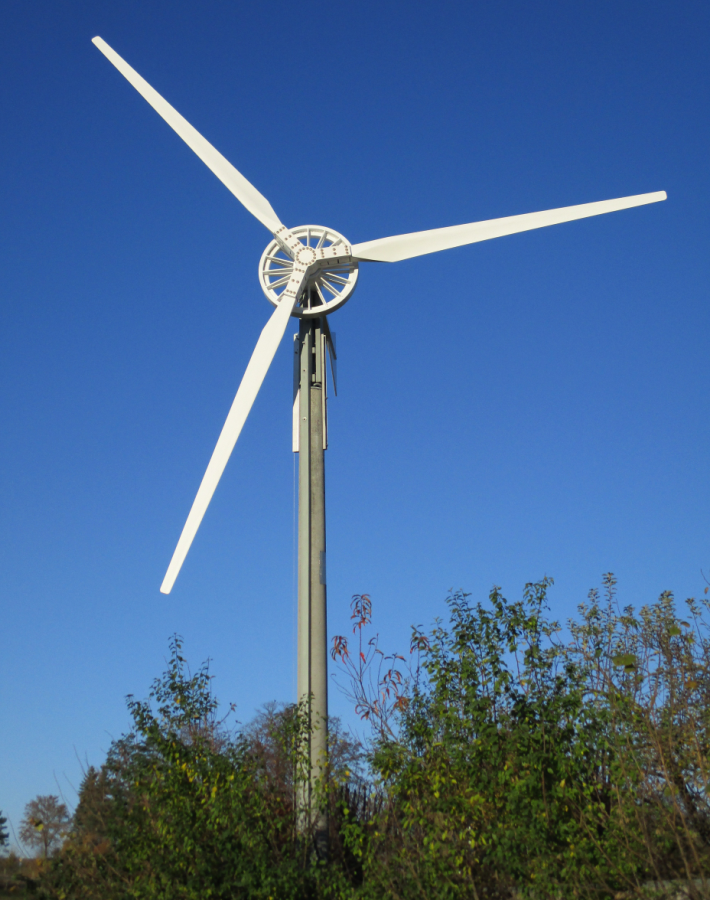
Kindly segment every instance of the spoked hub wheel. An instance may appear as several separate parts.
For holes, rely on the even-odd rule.
[[[358,278],[358,263],[350,258],[350,246],[344,236],[333,230],[321,226],[309,225],[290,229],[291,233],[297,237],[302,246],[295,254],[297,261],[308,266],[315,258],[315,252],[323,248],[343,246],[344,257],[342,261],[335,258],[322,267],[316,268],[306,283],[298,299],[293,315],[299,317],[306,317],[326,315],[343,305],[352,294]],[[259,269],[260,284],[267,298],[274,306],[278,306],[283,292],[293,271],[294,259],[283,250],[275,239],[268,245],[261,258]]]

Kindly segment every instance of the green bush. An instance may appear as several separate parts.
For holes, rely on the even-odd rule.
[[[39,896],[93,900],[192,900],[197,898],[431,900],[573,897],[606,900],[646,896],[654,883],[658,894],[708,897],[710,868],[710,807],[708,796],[710,721],[710,639],[706,620],[707,602],[687,601],[686,619],[680,618],[670,593],[637,612],[617,607],[614,577],[607,575],[603,600],[594,590],[565,634],[547,612],[548,579],[526,586],[522,600],[509,603],[496,587],[482,604],[460,592],[448,597],[448,622],[438,621],[430,632],[413,630],[410,657],[382,654],[376,637],[367,639],[372,604],[365,594],[352,599],[357,646],[351,651],[345,637],[336,638],[332,650],[358,714],[372,727],[366,754],[331,722],[330,773],[317,795],[330,814],[330,858],[324,861],[314,853],[313,834],[297,819],[295,798],[308,776],[303,748],[308,734],[304,708],[269,706],[241,732],[219,720],[206,666],[191,675],[176,637],[166,673],[155,681],[148,701],[128,700],[134,729],[112,745],[103,767],[85,773],[69,839],[39,875]]]
[[[389,701],[400,709],[397,729],[377,728],[370,757],[383,801],[380,813],[361,826],[357,837],[362,859],[364,896],[381,898],[608,897],[641,895],[650,881],[681,880],[691,895],[701,896],[710,874],[708,784],[709,643],[700,603],[687,602],[693,626],[679,619],[669,593],[635,617],[632,609],[616,609],[613,575],[605,576],[607,595],[603,604],[595,591],[570,626],[571,641],[563,643],[559,626],[545,613],[549,579],[526,587],[522,601],[510,603],[494,588],[487,604],[472,604],[463,592],[449,597],[449,625],[438,623],[429,635],[415,629],[412,644],[421,657]],[[367,673],[349,668],[357,683],[350,690],[366,713],[390,721],[381,704],[393,677],[376,679],[376,690],[367,692]]]
[[[148,703],[128,698],[135,730],[113,744],[102,770],[88,770],[81,786],[73,833],[43,886],[44,895],[62,898],[139,898],[147,900],[188,900],[210,898],[305,898],[327,891],[328,871],[312,859],[307,840],[296,831],[292,785],[299,777],[292,772],[290,785],[274,771],[272,759],[245,736],[231,733],[215,718],[217,703],[211,693],[206,666],[191,676],[181,654],[180,640],[173,640],[168,671],[154,683]],[[291,716],[282,716],[270,743],[281,742],[286,757],[297,765],[303,718],[296,709]]]

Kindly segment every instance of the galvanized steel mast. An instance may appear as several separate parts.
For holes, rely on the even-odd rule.
[[[301,319],[299,333],[294,339],[295,367],[294,448],[299,454],[298,533],[298,633],[297,692],[299,702],[307,702],[309,733],[307,756],[310,763],[309,783],[303,786],[298,799],[301,822],[315,828],[316,846],[319,855],[327,855],[328,819],[322,796],[315,789],[327,773],[328,708],[327,683],[327,610],[324,453],[327,446],[326,375],[327,340],[324,319]]]

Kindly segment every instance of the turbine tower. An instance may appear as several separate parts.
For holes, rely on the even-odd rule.
[[[326,374],[328,356],[332,364],[336,353],[326,318],[348,300],[357,284],[360,262],[393,262],[511,234],[665,200],[663,191],[382,238],[353,245],[334,229],[314,225],[286,228],[266,198],[99,36],[92,42],[233,194],[273,235],[260,260],[259,280],[266,297],[275,308],[257,342],[187,518],[160,590],[170,593],[221,476],[292,316],[300,320],[299,333],[294,336],[294,399],[293,448],[299,455],[298,557],[298,701],[308,700],[312,729],[309,751],[312,775],[311,788],[301,800],[302,809],[309,810],[312,785],[327,760],[327,649],[324,451],[327,445]],[[327,819],[316,812],[316,844],[326,846]]]

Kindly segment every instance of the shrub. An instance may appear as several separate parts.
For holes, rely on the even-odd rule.
[[[710,738],[710,641],[706,601],[689,601],[682,619],[669,592],[639,611],[617,605],[614,576],[606,575],[604,596],[593,590],[565,635],[546,607],[550,578],[526,586],[521,601],[509,602],[496,587],[484,604],[459,591],[448,598],[448,622],[437,621],[429,632],[413,629],[409,658],[381,652],[377,636],[367,639],[372,607],[367,594],[353,597],[354,647],[343,637],[334,638],[333,655],[348,680],[345,688],[360,716],[372,726],[366,754],[331,721],[330,775],[317,794],[330,811],[330,859],[317,859],[311,833],[297,820],[295,799],[309,774],[304,752],[307,717],[302,707],[269,705],[241,732],[219,720],[206,665],[191,675],[175,637],[166,673],[154,682],[148,701],[128,700],[134,729],[112,745],[103,767],[86,771],[69,839],[39,875],[39,894],[44,897],[107,900],[192,900],[198,898],[433,900],[576,897],[582,900],[619,900],[647,895],[652,884],[665,896],[707,897],[710,868],[709,742]]]
[[[232,732],[216,719],[217,702],[210,692],[210,678],[205,665],[193,676],[187,668],[178,638],[173,639],[167,672],[154,682],[149,701],[128,700],[135,730],[113,744],[101,771],[88,770],[82,784],[72,837],[43,884],[45,895],[57,897],[136,898],[155,900],[219,898],[297,898],[313,896],[323,880],[323,867],[312,860],[307,839],[296,829],[293,793],[273,765],[273,759],[245,736]],[[298,709],[282,719],[271,735],[271,745],[280,742],[296,770],[304,718]],[[291,785],[298,780],[298,771],[291,772]]]
[[[529,897],[573,896],[594,898],[641,895],[649,881],[682,881],[690,896],[701,895],[710,866],[708,793],[709,642],[703,604],[687,601],[690,623],[679,619],[670,593],[636,615],[632,608],[617,609],[613,576],[607,575],[605,601],[594,590],[569,627],[571,639],[564,643],[559,625],[548,618],[546,600],[550,579],[527,585],[521,602],[508,602],[495,587],[487,604],[472,604],[463,592],[448,597],[449,624],[437,623],[429,635],[415,628],[411,647],[419,656],[406,672],[399,656],[384,657],[375,639],[363,642],[361,629],[370,623],[360,597],[354,598],[355,628],[368,651],[353,662],[345,638],[337,638],[333,650],[352,680],[347,692],[358,700],[361,715],[377,720],[369,755],[381,804],[377,813],[354,824],[351,837],[363,864],[363,895],[380,898]]]

